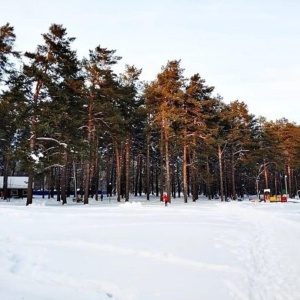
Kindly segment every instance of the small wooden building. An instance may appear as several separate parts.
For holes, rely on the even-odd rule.
[[[24,176],[9,176],[8,179],[8,183],[7,187],[8,191],[8,198],[22,198],[27,196],[27,189],[28,181],[28,177]],[[0,176],[0,184],[1,194],[2,196],[3,188],[3,176]]]

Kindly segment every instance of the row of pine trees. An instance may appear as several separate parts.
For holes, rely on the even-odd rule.
[[[121,59],[114,51],[97,45],[94,50],[90,50],[87,58],[79,59],[76,52],[72,47],[75,38],[68,37],[67,30],[62,25],[52,24],[48,33],[42,34],[43,44],[37,46],[35,52],[17,52],[14,46],[16,39],[13,27],[8,23],[0,28],[0,168],[4,179],[3,194],[7,197],[7,176],[28,175],[27,205],[32,203],[34,189],[46,190],[52,197],[55,190],[57,199],[64,204],[73,192],[75,198],[82,197],[84,204],[88,204],[90,196],[98,199],[100,191],[115,194],[118,202],[142,194],[149,200],[151,195],[162,196],[166,191],[170,199],[180,197],[187,203],[189,196],[195,202],[202,193],[210,199],[217,196],[222,201],[233,199],[249,194],[259,194],[266,188],[271,188],[271,194],[288,193],[293,196],[300,187],[299,177],[300,163],[300,127],[286,119],[271,121],[250,114],[245,103],[237,100],[226,104],[220,95],[213,95],[214,87],[207,85],[205,80],[197,73],[186,79],[180,60],[169,60],[152,82],[140,81],[141,69],[127,64],[122,74],[115,74],[114,67]]]

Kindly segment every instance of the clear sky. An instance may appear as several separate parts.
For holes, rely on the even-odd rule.
[[[65,26],[70,37],[77,37],[72,47],[77,50],[79,58],[88,55],[88,50],[100,46],[117,50],[116,54],[122,57],[120,65],[120,73],[126,63],[143,69],[141,80],[153,81],[168,60],[181,59],[181,67],[185,69],[184,76],[188,78],[198,72],[208,85],[215,86],[215,92],[221,95],[226,103],[236,100],[244,101],[253,115],[264,116],[269,120],[275,120],[283,117],[300,125],[300,107],[298,103],[300,95],[300,0],[139,0],[48,0],[43,1],[31,0],[1,0],[1,26],[8,22],[14,27],[17,36],[16,49],[22,51],[34,51],[37,45],[43,43],[41,34],[47,32],[51,24],[56,23]]]

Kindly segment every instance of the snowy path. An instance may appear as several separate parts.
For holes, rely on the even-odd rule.
[[[240,261],[243,268],[243,273],[240,284],[228,282],[228,286],[232,289],[233,294],[231,299],[250,299],[257,300],[272,299],[276,300],[293,299],[300,299],[300,295],[299,290],[300,286],[298,278],[300,273],[300,261],[299,257],[300,243],[300,233],[299,214],[300,208],[296,207],[299,219],[296,223],[287,219],[285,214],[277,214],[273,211],[263,210],[259,207],[246,205],[247,207],[240,206],[233,211],[244,218],[237,225],[240,229],[236,234],[236,236],[229,239],[228,247],[237,257]],[[274,204],[284,210],[288,204]],[[241,234],[241,230],[246,230],[245,234]],[[274,205],[272,204],[261,204],[264,205]]]
[[[300,283],[298,279],[300,272],[300,204],[284,203],[264,203],[238,202],[222,203],[215,201],[201,201],[184,205],[177,200],[166,208],[158,201],[147,202],[141,199],[141,202],[121,204],[101,202],[85,206],[81,205],[57,206],[53,202],[51,206],[43,205],[21,206],[16,203],[0,203],[0,300],[7,300],[62,300],[102,300],[150,300],[154,299],[191,300],[296,300],[300,299]]]

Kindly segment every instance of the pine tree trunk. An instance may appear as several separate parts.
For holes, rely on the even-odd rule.
[[[61,189],[61,195],[62,205],[67,204],[66,190],[67,174],[67,162],[68,158],[67,156],[67,152],[65,149],[63,155],[63,160],[65,163],[61,170],[61,185],[60,183]]]
[[[117,201],[120,202],[121,182],[121,167],[120,156],[118,147],[117,142],[114,143],[115,147],[115,151],[116,167],[116,183],[117,197]]]
[[[175,161],[177,161],[175,160],[177,159],[173,158],[174,161],[173,161],[171,164],[171,187],[172,191],[171,193],[173,198],[175,199],[176,197],[176,175],[175,164],[174,162]]]
[[[169,139],[168,126],[165,126],[165,157],[166,175],[166,190],[169,201],[171,204],[171,196],[170,173],[169,153]]]
[[[182,197],[181,196],[181,184],[180,175],[181,171],[180,173],[180,168],[178,160],[177,159],[176,165],[177,163],[177,171],[176,176],[177,184],[178,194],[178,198]]]
[[[89,204],[89,197],[90,175],[90,163],[88,159],[85,160],[84,169],[84,204]]]
[[[227,173],[228,175],[226,159],[224,157],[223,161],[224,171],[225,176],[223,176],[224,188],[224,197],[225,201],[227,201],[228,193],[228,182],[227,177],[228,179]]]
[[[9,195],[8,194],[8,174],[9,158],[8,151],[6,151],[4,155],[3,170],[3,199],[5,200],[7,199]]]
[[[210,168],[208,158],[207,156],[206,161],[206,174],[207,178],[206,183],[206,193],[210,201],[212,198],[211,186],[210,181]]]
[[[26,206],[32,204],[33,192],[32,187],[33,189],[34,175],[34,171],[30,161],[30,165],[28,171],[28,180],[27,195],[27,199]],[[30,141],[30,150],[31,154],[34,150],[35,146],[35,137],[33,133],[32,134]]]
[[[220,187],[221,201],[224,201],[224,193],[223,176],[222,159],[222,152],[221,147],[222,146],[218,145],[218,155],[219,169],[220,183]]]
[[[32,168],[33,167],[29,167],[28,172],[28,182],[27,193],[27,197],[26,206],[30,205],[31,203],[32,205],[33,190],[32,188],[33,184],[34,172]]]
[[[73,175],[74,181],[73,179],[74,183],[74,197],[76,200],[77,201],[78,194],[77,191],[77,170],[75,160],[73,160]]]
[[[134,169],[135,171],[133,179],[134,177],[134,196],[137,197],[138,193],[138,184],[139,168],[139,154],[138,154],[135,159],[136,165],[136,167]]]
[[[41,87],[42,87],[42,82],[43,81],[39,80],[36,85],[35,94],[34,92],[33,101],[33,106],[31,118],[31,129],[29,143],[30,154],[34,153],[36,141],[36,112],[38,103],[38,99]],[[28,181],[27,196],[27,200],[26,205],[28,205],[32,204],[33,193],[32,188],[33,190],[34,174],[34,170],[31,161],[30,164],[28,172]]]
[[[58,203],[61,199],[61,189],[60,185],[61,177],[61,168],[59,167],[58,166],[55,170],[55,180],[56,184],[57,198]]]
[[[143,157],[142,153],[139,157],[140,162],[139,163],[140,166],[139,171],[139,175],[138,190],[139,196],[143,195],[142,194],[143,186],[143,181],[142,183],[143,177],[142,175],[143,171]]]
[[[291,171],[292,173],[291,168],[289,163],[288,165],[288,169],[287,167],[288,175],[288,191],[285,192],[289,195],[293,194],[292,193],[292,182],[291,178],[292,180]]]
[[[192,189],[193,197],[193,201],[194,203],[197,199],[198,201],[199,193],[198,178],[197,174],[196,157],[196,152],[194,148],[192,151],[192,162],[191,166],[192,174],[192,181],[193,191]],[[196,144],[195,138],[195,134],[194,137],[194,144]]]
[[[148,132],[147,131],[146,146],[146,152],[147,150],[146,157],[146,199],[149,200],[150,200],[150,136]]]
[[[234,155],[232,147],[231,149],[231,173],[232,189],[232,199],[235,200],[237,199],[236,193],[236,189],[235,187],[236,183],[235,182],[235,168]]]
[[[98,198],[99,184],[99,157],[98,152],[99,144],[98,137],[96,137],[95,140],[95,152],[94,150],[95,156],[95,161],[93,177],[94,177],[95,191],[95,200],[98,201],[99,197]],[[95,133],[95,130],[94,131]]]
[[[99,199],[99,174],[98,176],[99,172],[99,169],[98,160],[96,160],[95,173],[93,179],[94,177],[94,186],[95,200],[98,201]]]
[[[187,188],[187,153],[186,136],[186,132],[185,130],[183,140],[184,138],[183,145],[183,189],[184,203],[188,203],[187,196],[188,189]]]
[[[93,110],[94,98],[92,94],[89,99],[88,114],[87,134],[87,138],[88,156],[85,160],[84,177],[84,204],[88,204],[89,202],[90,179],[91,173],[91,141],[92,137],[93,121]]]
[[[129,201],[130,183],[130,140],[127,136],[125,147],[125,164],[126,171],[125,181],[126,179],[125,188],[125,201]]]
[[[267,169],[265,161],[265,158],[263,161],[264,174],[265,182],[265,188],[267,189],[269,188],[268,177]]]
[[[163,126],[161,129],[160,150],[160,176],[159,178],[160,182],[159,186],[160,196],[160,201],[163,201],[164,185],[164,167],[163,162],[164,154],[163,149],[164,137]]]

